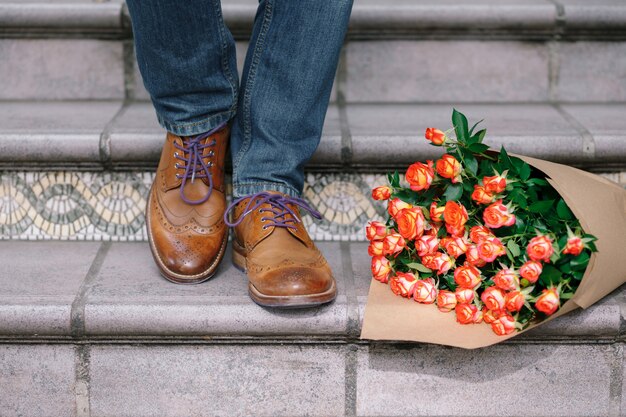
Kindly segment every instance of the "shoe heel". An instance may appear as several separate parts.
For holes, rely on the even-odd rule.
[[[241,271],[246,272],[246,259],[243,253],[244,249],[233,240],[232,258],[232,262],[235,267]]]

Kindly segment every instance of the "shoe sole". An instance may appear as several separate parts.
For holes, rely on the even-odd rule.
[[[286,296],[272,296],[261,293],[253,284],[249,282],[248,287],[250,298],[257,304],[263,307],[267,307],[287,309],[291,309],[315,307],[331,302],[336,298],[337,292],[335,281],[333,280],[331,288],[322,293],[308,295]],[[232,262],[235,267],[241,271],[247,274],[246,257],[243,253],[239,252],[244,250],[233,239]]]
[[[210,266],[204,271],[200,273],[192,275],[185,275],[176,273],[167,268],[161,259],[154,243],[150,227],[150,209],[152,190],[152,186],[149,194],[148,203],[146,209],[146,226],[148,238],[152,255],[162,276],[167,280],[177,284],[190,285],[199,284],[207,281],[214,276],[218,266],[224,256],[228,238],[228,231],[225,235],[223,239],[218,253],[216,258]]]

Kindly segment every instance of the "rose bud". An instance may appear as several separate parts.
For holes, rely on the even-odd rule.
[[[405,180],[409,183],[411,190],[415,191],[419,191],[424,190],[429,188],[431,184],[434,177],[433,162],[432,160],[428,160],[426,164],[419,162],[417,162],[409,166],[405,174]]]
[[[479,257],[486,262],[492,262],[498,257],[506,254],[504,247],[499,239],[495,238],[490,238],[492,239],[482,241],[476,245]]]
[[[500,336],[507,335],[511,333],[516,330],[515,324],[515,320],[511,315],[505,314],[497,319],[491,324],[493,332]]]
[[[413,297],[415,301],[426,304],[431,304],[435,302],[437,298],[437,290],[434,279],[428,278],[423,280],[419,280],[415,285]]]
[[[507,268],[498,271],[494,277],[494,282],[496,287],[504,291],[510,291],[515,290],[519,288],[519,279],[516,274],[514,270]]]
[[[372,198],[375,200],[387,200],[389,199],[391,195],[391,191],[390,187],[386,186],[381,186],[374,188],[372,191]]]
[[[499,228],[505,226],[511,226],[515,223],[516,219],[514,214],[510,213],[508,208],[502,204],[502,200],[500,199],[488,206],[483,213],[483,220],[486,226],[490,228]]]
[[[486,261],[480,258],[478,250],[477,245],[469,245],[467,250],[466,253],[466,260],[468,264],[479,267],[486,265]]]
[[[413,240],[419,237],[423,234],[425,223],[424,215],[420,207],[413,207],[411,208],[405,208],[400,210],[395,217],[400,235],[406,239]]]
[[[494,200],[494,195],[486,191],[483,186],[475,185],[474,190],[471,196],[472,200],[473,200],[480,204],[491,204]]]
[[[371,221],[366,227],[366,236],[369,241],[376,240],[380,240],[384,239],[387,234],[387,227],[383,224],[377,221]]]
[[[547,315],[551,315],[559,308],[560,304],[560,300],[558,292],[554,287],[549,289],[544,289],[542,293],[535,302],[535,307],[540,311]]]
[[[437,251],[439,245],[439,241],[435,235],[429,235],[423,234],[415,243],[415,247],[417,251],[419,256],[422,257],[426,255],[431,254]]]
[[[458,303],[464,303],[469,304],[473,302],[475,298],[475,293],[473,289],[458,287],[455,291],[455,296]]]
[[[581,237],[574,236],[570,237],[567,241],[566,246],[562,253],[565,254],[570,254],[574,256],[579,256],[582,251],[584,247]]]
[[[471,304],[458,304],[455,308],[456,317],[457,321],[461,324],[469,324],[474,323],[474,320],[478,311],[478,309],[475,305]]]
[[[493,176],[489,177],[485,176],[483,179],[483,185],[486,192],[493,194],[497,194],[501,193],[505,190],[506,186],[506,178],[501,176]]]
[[[519,291],[511,291],[505,295],[505,308],[510,312],[517,312],[521,310],[524,305],[525,299],[524,294]]]
[[[464,226],[468,219],[468,215],[467,211],[464,206],[460,204],[453,201],[448,201],[445,206],[444,211],[444,220],[446,224],[446,228],[450,234],[454,236],[465,233]]]
[[[459,161],[449,154],[444,154],[441,159],[436,162],[436,171],[441,177],[450,179],[453,183],[457,183],[462,179],[460,174],[462,169]]]
[[[528,261],[523,264],[519,271],[521,277],[527,280],[530,284],[534,284],[538,279],[542,272],[542,264],[537,261]]]
[[[445,142],[446,138],[445,133],[442,131],[438,129],[434,128],[427,128],[425,132],[425,138],[429,141],[434,145],[440,146],[441,145]]]
[[[551,257],[554,252],[551,239],[546,236],[538,236],[531,239],[527,247],[527,254],[531,260],[549,262]]]
[[[445,238],[441,240],[441,244],[445,249],[448,254],[456,259],[457,258],[462,255],[467,251],[467,243],[465,239],[461,237],[452,237],[450,238]]]
[[[493,323],[495,321],[504,314],[501,310],[490,310],[485,307],[483,307],[483,318],[486,323],[489,324]]]
[[[383,254],[388,255],[397,253],[402,251],[406,245],[404,238],[400,234],[394,233],[386,236],[383,242]]]
[[[505,305],[505,296],[503,291],[499,289],[494,286],[492,286],[485,289],[481,295],[481,299],[487,308],[491,310],[500,310],[504,309]]]
[[[389,279],[389,276],[392,270],[391,265],[388,259],[382,255],[378,255],[373,257],[371,263],[371,268],[374,279],[383,283],[387,283]]]
[[[492,238],[494,236],[488,228],[484,226],[473,226],[470,230],[470,240],[474,243],[480,243],[480,241]]]
[[[414,207],[412,205],[403,201],[398,198],[394,198],[388,202],[388,212],[391,216],[395,218],[396,215],[401,209]]]
[[[445,209],[445,207],[437,207],[437,203],[436,202],[432,202],[430,208],[430,213],[431,221],[436,222],[442,222],[443,220],[443,216]]]
[[[417,277],[412,273],[408,273],[398,272],[395,276],[390,279],[389,284],[393,293],[400,296],[405,297],[412,297],[413,293],[414,293],[415,285],[418,281]]]
[[[452,310],[456,307],[457,303],[457,299],[454,293],[446,290],[440,290],[437,296],[437,304],[439,311],[444,312],[448,312]]]
[[[368,254],[373,257],[373,256],[377,256],[385,254],[384,253],[384,248],[383,241],[381,240],[373,240],[375,241],[371,241],[368,247]]]
[[[456,268],[454,272],[454,278],[455,282],[459,287],[464,288],[473,289],[481,283],[481,279],[480,272],[476,267],[468,264],[464,264],[464,265]]]
[[[482,322],[483,320],[483,312],[479,309],[477,307],[477,309],[473,316],[472,321],[474,324],[478,324]]]

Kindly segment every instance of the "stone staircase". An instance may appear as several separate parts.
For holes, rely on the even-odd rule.
[[[583,167],[626,185],[626,3],[618,0],[475,0],[460,2],[428,0],[356,0],[320,147],[308,167],[305,195],[325,216],[321,222],[304,217],[338,278],[339,296],[334,303],[317,309],[277,311],[256,306],[246,295],[246,278],[225,259],[215,279],[198,286],[175,286],[160,278],[145,241],[143,210],[164,135],[157,123],[135,63],[129,20],[122,1],[52,0],[0,0],[0,263],[0,416],[625,416],[626,394],[624,359],[626,290],[621,289],[587,310],[574,312],[500,345],[475,351],[420,344],[360,341],[358,337],[371,275],[362,226],[385,211],[368,197],[370,187],[384,183],[384,172],[437,154],[421,137],[426,126],[449,127],[452,106],[476,120],[484,118],[488,143],[516,152]],[[238,59],[242,62],[256,6],[255,0],[223,0],[224,17],[238,41]]]

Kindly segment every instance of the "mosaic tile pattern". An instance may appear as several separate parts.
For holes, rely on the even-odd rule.
[[[147,240],[144,213],[147,195],[154,176],[153,172],[6,172],[0,172],[0,240],[16,239],[21,240],[103,240],[128,241]],[[337,241],[365,241],[364,228],[370,219],[382,220],[385,213],[385,205],[372,200],[370,192],[373,187],[387,183],[384,174],[335,173],[307,173],[304,197],[324,216],[320,222],[305,214],[303,220],[314,240]],[[603,175],[616,182],[626,185],[626,172]]]

